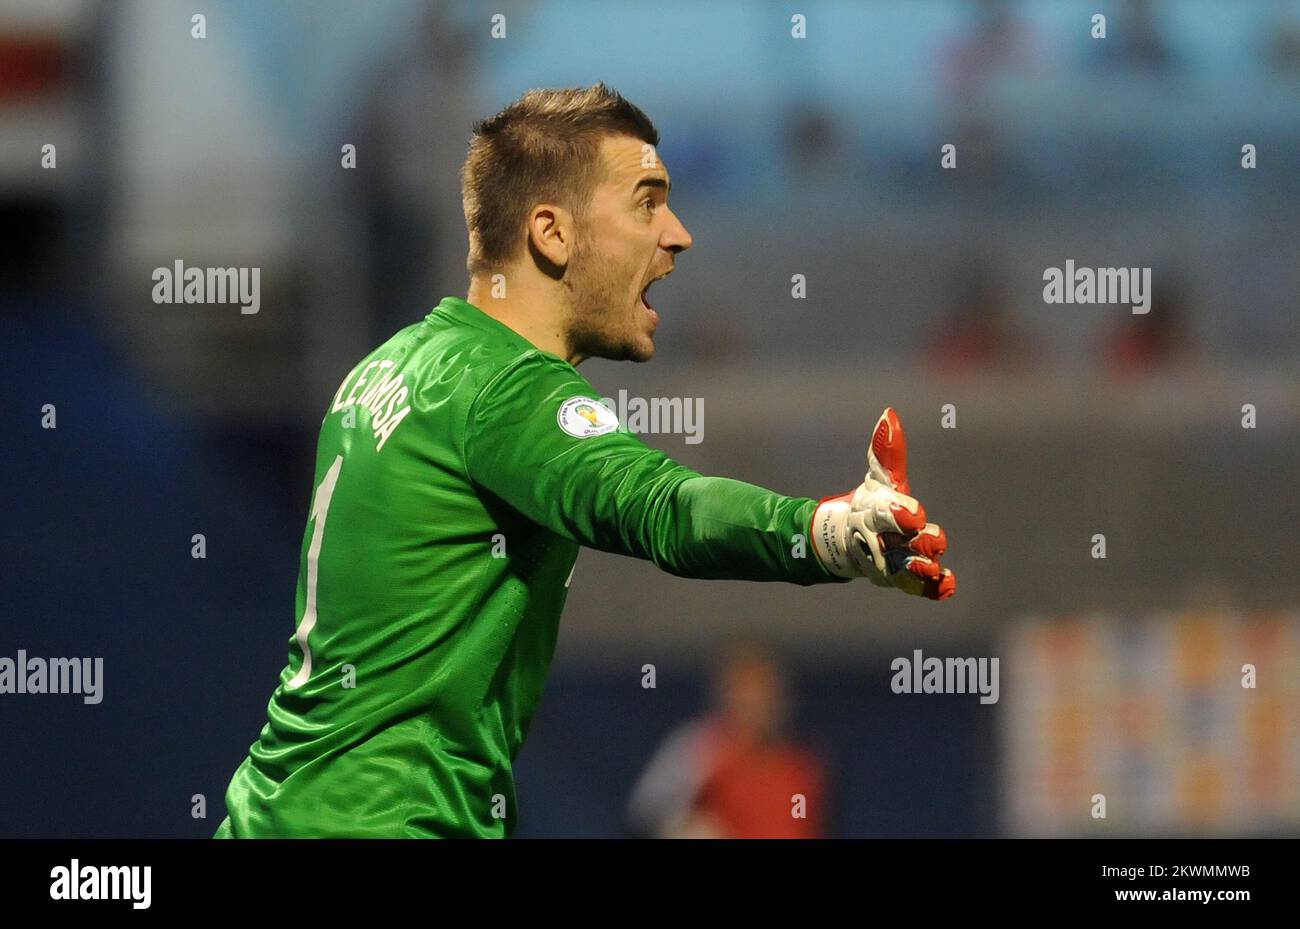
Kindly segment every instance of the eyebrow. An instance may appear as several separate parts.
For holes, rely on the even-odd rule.
[[[635,186],[633,192],[634,197],[641,187],[650,187],[664,189],[667,194],[671,191],[671,181],[657,176],[647,176],[640,179]]]

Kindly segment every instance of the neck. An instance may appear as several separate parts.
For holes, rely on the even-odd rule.
[[[530,280],[524,275],[506,273],[509,296],[499,297],[493,296],[493,284],[488,275],[477,275],[472,278],[466,298],[468,302],[514,331],[538,348],[565,359],[575,367],[586,358],[574,350],[570,343],[564,323],[565,307],[558,289],[561,285],[552,281],[539,282]]]

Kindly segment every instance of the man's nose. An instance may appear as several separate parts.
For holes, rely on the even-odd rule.
[[[671,214],[671,222],[661,242],[662,246],[675,254],[690,249],[694,239],[675,214]]]

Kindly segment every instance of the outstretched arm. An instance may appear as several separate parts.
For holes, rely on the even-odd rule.
[[[741,481],[700,475],[618,428],[612,412],[598,405],[598,393],[574,368],[555,356],[540,352],[523,355],[485,385],[469,410],[465,463],[471,479],[533,521],[588,547],[650,560],[664,570],[683,577],[788,582],[803,584],[825,583],[869,574],[837,566],[813,540],[814,515],[843,514],[846,527],[852,505],[830,507],[811,498],[786,496]],[[841,545],[854,546],[876,523],[857,522],[858,535],[841,533]],[[919,532],[890,523],[905,542]],[[899,561],[897,569],[908,570],[920,562]],[[820,531],[824,536],[830,523],[822,517]]]

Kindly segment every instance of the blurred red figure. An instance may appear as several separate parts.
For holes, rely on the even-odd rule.
[[[940,374],[948,376],[968,376],[996,371],[1001,373],[1023,375],[1031,370],[1036,352],[1029,336],[1006,309],[1006,294],[990,270],[980,269],[963,275],[956,282],[949,307],[939,324],[926,351],[926,356]]]
[[[1180,287],[1174,285],[1154,292],[1148,314],[1121,315],[1104,336],[1102,346],[1102,362],[1108,373],[1117,378],[1136,378],[1177,366],[1190,359],[1192,340],[1187,329],[1185,301]]]
[[[823,767],[817,756],[791,742],[785,734],[787,712],[785,679],[773,656],[754,644],[745,644],[729,650],[716,677],[715,709],[707,717],[687,722],[674,731],[658,750],[636,786],[629,810],[633,829],[646,836],[674,838],[821,838],[825,803]]]

